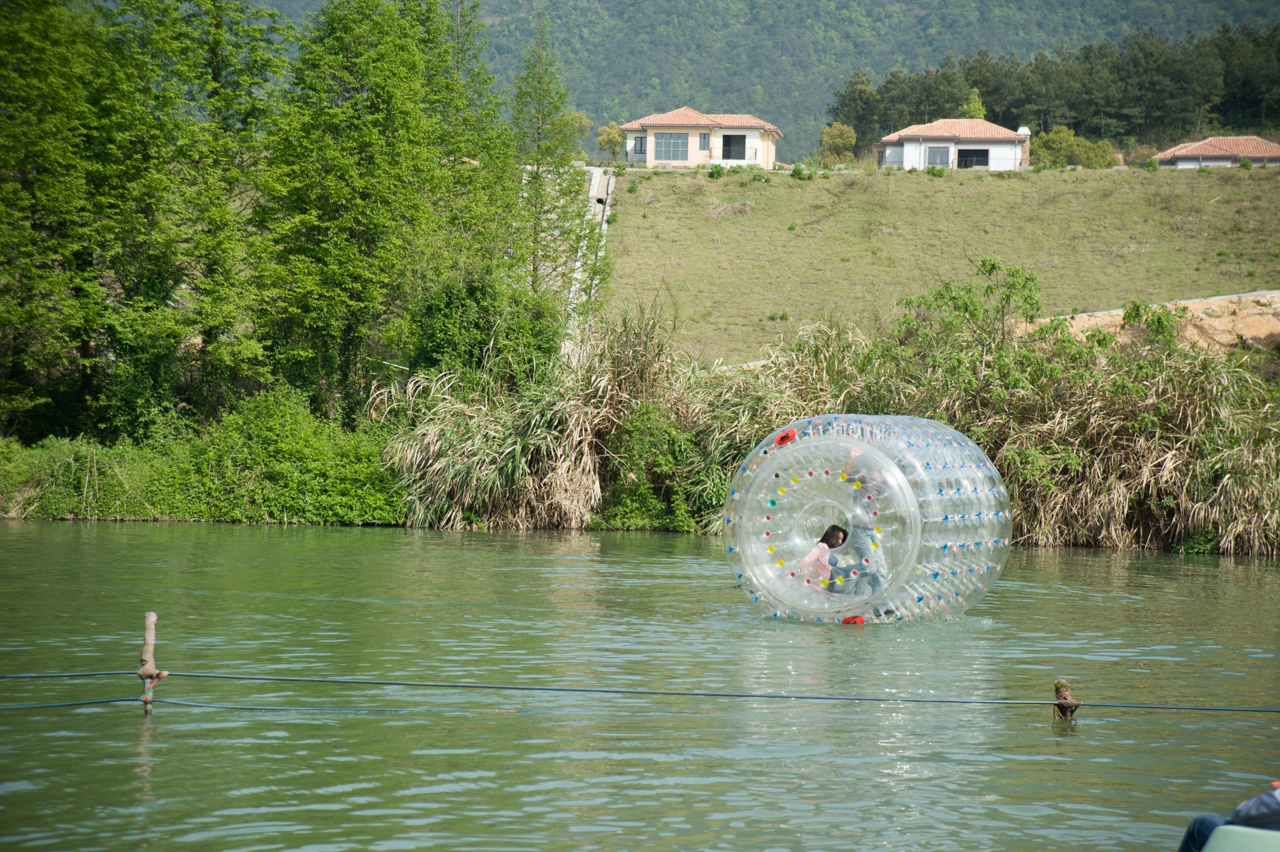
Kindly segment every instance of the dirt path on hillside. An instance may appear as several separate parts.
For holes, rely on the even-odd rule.
[[[1169,302],[1170,307],[1185,307],[1187,312],[1183,325],[1183,337],[1189,342],[1217,351],[1245,343],[1268,349],[1280,349],[1280,289],[1200,299]],[[1074,332],[1082,334],[1090,328],[1099,328],[1113,333],[1120,331],[1123,309],[1072,316],[1071,321]]]

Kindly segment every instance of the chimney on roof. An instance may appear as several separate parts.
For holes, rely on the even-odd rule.
[[[1029,128],[1025,126],[1020,126],[1016,132],[1017,136],[1024,136],[1029,137],[1031,136],[1031,132]]]

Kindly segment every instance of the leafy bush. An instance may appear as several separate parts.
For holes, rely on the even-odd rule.
[[[825,153],[836,159],[851,159],[856,148],[857,136],[855,129],[839,122],[834,122],[822,129],[820,139],[820,146]]]
[[[1241,158],[1239,165],[1240,168],[1246,170],[1251,170],[1253,167],[1252,161],[1247,158]]]
[[[720,164],[712,164],[707,175],[711,179],[719,179],[727,172],[724,166]]]
[[[1111,145],[1104,140],[1093,144],[1081,137],[1077,137],[1071,127],[1057,126],[1047,133],[1037,134],[1031,141],[1031,160],[1033,164],[1041,165],[1047,168],[1060,168],[1070,166],[1076,166],[1093,169],[1109,168],[1115,163]]]
[[[357,525],[402,523],[404,516],[402,497],[391,474],[382,468],[381,455],[392,428],[369,420],[353,433],[313,416],[299,392],[281,388],[249,398],[204,431],[181,430],[139,445],[125,441],[109,447],[90,439],[48,439],[26,449],[12,439],[0,441],[0,511],[12,517],[51,519],[178,520]]]
[[[1126,165],[1137,168],[1148,168],[1154,161],[1160,150],[1153,147],[1145,146],[1131,148],[1125,159]]]
[[[805,168],[804,164],[798,163],[793,166],[790,174],[793,179],[802,180],[811,180],[815,177],[813,170]]]
[[[409,347],[409,368],[416,370],[436,370],[479,369],[491,364],[505,365],[504,369],[518,369],[529,362],[556,356],[560,349],[564,324],[557,302],[548,294],[535,294],[499,281],[488,279],[467,282],[447,281],[437,283],[409,308],[408,319],[413,339]]]
[[[939,166],[928,166],[926,172],[929,176],[941,178],[946,176],[946,169]]]
[[[693,452],[693,441],[669,419],[661,406],[646,402],[637,405],[605,442],[605,463],[602,475],[603,486],[599,512],[592,517],[590,527],[596,529],[695,531],[696,526],[688,507],[687,486],[679,476]]]

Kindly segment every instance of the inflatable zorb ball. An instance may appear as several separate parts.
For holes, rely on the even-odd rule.
[[[980,447],[954,429],[929,419],[893,416],[827,415],[795,422],[771,434],[738,466],[726,498],[724,536],[729,563],[753,602],[768,616],[834,623],[890,623],[958,614],[981,599],[998,577],[1008,557],[1011,526],[1009,498],[1000,475]],[[828,552],[815,547],[831,524],[849,530],[844,543]]]

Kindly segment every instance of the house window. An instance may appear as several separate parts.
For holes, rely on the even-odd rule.
[[[936,166],[945,168],[949,166],[949,153],[950,149],[947,147],[929,147],[927,153],[927,162],[928,166],[932,167]]]
[[[973,168],[985,168],[989,167],[989,149],[958,149],[957,167],[960,169]]]
[[[688,161],[688,134],[666,133],[655,133],[655,152],[654,159],[662,161]]]
[[[704,151],[710,151],[710,133],[699,133],[699,150]]]
[[[725,135],[722,137],[723,143],[722,159],[729,160],[746,160],[746,135]]]
[[[647,136],[634,137],[634,144],[633,153],[637,155],[643,155],[647,153]]]

